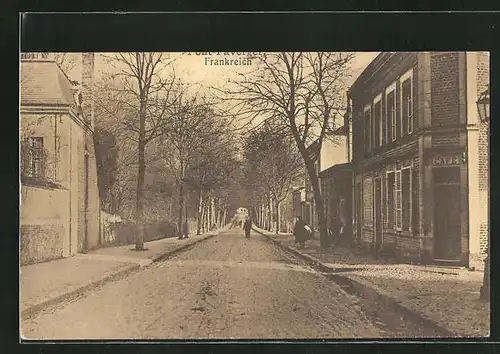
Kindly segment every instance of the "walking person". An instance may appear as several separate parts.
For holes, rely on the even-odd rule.
[[[311,238],[311,230],[304,220],[303,221],[299,215],[295,224],[294,228],[293,233],[295,236],[295,243],[298,244],[299,248],[303,248],[305,246],[305,242]]]
[[[250,233],[252,225],[252,222],[250,218],[248,217],[247,217],[244,223],[243,227],[245,232],[245,236],[246,238],[250,238]]]

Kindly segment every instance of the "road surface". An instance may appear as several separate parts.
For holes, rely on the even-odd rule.
[[[407,328],[407,333],[393,333],[375,317],[364,310],[359,298],[346,292],[338,285],[271,243],[264,237],[253,232],[250,239],[245,239],[241,229],[232,229],[200,243],[168,260],[143,269],[123,279],[109,283],[78,299],[60,304],[22,323],[22,336],[27,339],[249,339],[340,338],[375,338],[414,335],[412,328]]]

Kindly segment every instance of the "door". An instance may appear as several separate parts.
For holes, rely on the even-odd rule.
[[[359,242],[361,239],[361,235],[362,229],[361,231],[362,225],[362,196],[361,183],[357,183],[356,192],[356,236]]]
[[[454,260],[459,261],[461,257],[461,230],[460,207],[460,186],[455,184],[435,185],[434,232],[435,245],[434,256],[435,260]]]
[[[379,178],[375,180],[374,202],[375,206],[374,210],[375,216],[374,214],[375,228],[375,250],[377,253],[380,249],[382,244],[382,208],[381,204],[382,196],[381,183],[381,179]]]

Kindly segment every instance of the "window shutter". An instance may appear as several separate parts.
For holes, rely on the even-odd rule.
[[[382,128],[382,134],[381,132],[382,138],[381,145],[385,145],[387,142],[387,111],[386,106],[387,104],[385,95],[384,95],[381,100],[381,110],[382,120],[381,124]]]
[[[387,226],[389,229],[393,229],[395,225],[394,219],[395,211],[395,192],[394,194],[395,188],[395,184],[394,171],[387,174],[386,196],[386,200],[387,212],[386,211]]]
[[[388,125],[390,125],[390,135],[391,137],[390,141],[392,141],[396,140],[396,127],[395,96],[395,91],[393,91],[388,94],[387,99],[388,122]]]
[[[412,80],[410,78],[410,92],[408,98],[408,133],[411,134],[413,130],[413,84]]]
[[[419,234],[419,196],[418,175],[418,171],[414,169],[412,171],[412,231],[415,235]]]
[[[401,183],[401,171],[396,171],[396,189],[396,204],[395,210],[396,212],[395,218],[396,224],[396,228],[399,230],[403,229],[402,228],[402,204]]]

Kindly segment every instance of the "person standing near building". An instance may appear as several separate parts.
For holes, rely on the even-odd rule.
[[[250,217],[247,217],[244,223],[243,228],[245,232],[245,236],[246,238],[250,238],[250,233],[252,225],[252,221],[251,221]]]
[[[305,221],[300,218],[302,217],[297,217],[297,220],[294,227],[293,233],[295,236],[295,243],[298,244],[301,249],[305,246],[305,242],[311,238],[312,232],[312,231]]]

